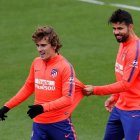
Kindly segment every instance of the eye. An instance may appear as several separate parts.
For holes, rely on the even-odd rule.
[[[40,46],[44,47],[48,45],[46,44],[41,44]]]
[[[38,43],[37,45],[36,43],[36,47],[39,47]]]
[[[36,46],[37,48],[42,47],[42,48],[47,46],[49,44],[36,44]]]
[[[118,30],[123,30],[123,28],[121,27],[119,27]]]

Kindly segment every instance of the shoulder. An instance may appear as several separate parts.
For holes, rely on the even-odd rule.
[[[32,62],[32,66],[40,66],[42,63],[42,59],[40,57],[36,57]]]
[[[135,40],[135,41],[131,43],[128,49],[126,57],[126,61],[131,62],[131,61],[135,62],[140,61],[140,40]]]
[[[38,63],[42,62],[42,59],[40,57],[36,57],[35,59],[34,57],[33,63],[37,63],[40,62]]]
[[[72,65],[64,56],[60,55],[61,63],[62,65],[60,66],[70,67],[74,67]]]
[[[36,57],[36,59],[35,57],[33,61],[41,61],[41,58],[40,57]]]
[[[135,55],[136,54],[140,52],[140,40],[136,40],[132,42],[129,46],[128,53],[131,54]]]

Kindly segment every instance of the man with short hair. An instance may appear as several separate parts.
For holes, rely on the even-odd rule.
[[[18,105],[30,96],[34,91],[35,97],[34,105],[29,106],[29,109],[27,113],[32,120],[33,118],[33,131],[31,140],[71,140],[76,140],[76,136],[74,128],[71,119],[71,114],[80,101],[83,97],[82,90],[84,86],[78,79],[76,79],[75,73],[72,65],[60,54],[59,55],[59,50],[62,46],[60,42],[57,34],[52,27],[48,26],[40,27],[33,33],[32,38],[35,43],[40,56],[40,57],[35,58],[31,66],[30,72],[28,77],[24,85],[14,97],[6,103],[0,110],[0,119],[5,120],[6,114],[9,110]]]
[[[104,140],[121,140],[125,137],[125,140],[140,140],[140,41],[138,37],[136,35],[133,29],[133,21],[131,16],[130,13],[124,10],[119,9],[115,11],[114,11],[111,17],[109,18],[109,22],[112,26],[113,30],[113,34],[114,34],[116,39],[120,44],[116,60],[115,69],[116,78],[116,82],[108,85],[98,86],[87,85],[84,89],[84,94],[88,96],[91,95],[104,95],[113,94],[106,100],[105,105],[107,111],[111,112],[106,128],[105,137],[104,135]]]

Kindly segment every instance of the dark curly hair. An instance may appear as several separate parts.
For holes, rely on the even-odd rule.
[[[108,23],[115,23],[120,22],[120,23],[124,22],[126,25],[133,24],[133,20],[131,14],[130,13],[126,11],[121,9],[117,9],[117,10],[113,12],[112,16],[109,18]]]

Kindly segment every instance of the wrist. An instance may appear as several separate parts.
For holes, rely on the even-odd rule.
[[[7,106],[3,106],[1,109],[4,113],[6,113],[10,110]]]
[[[96,92],[96,86],[93,86],[93,95],[98,95]]]
[[[114,96],[110,96],[110,99],[115,102],[117,102],[118,98],[117,98]]]

